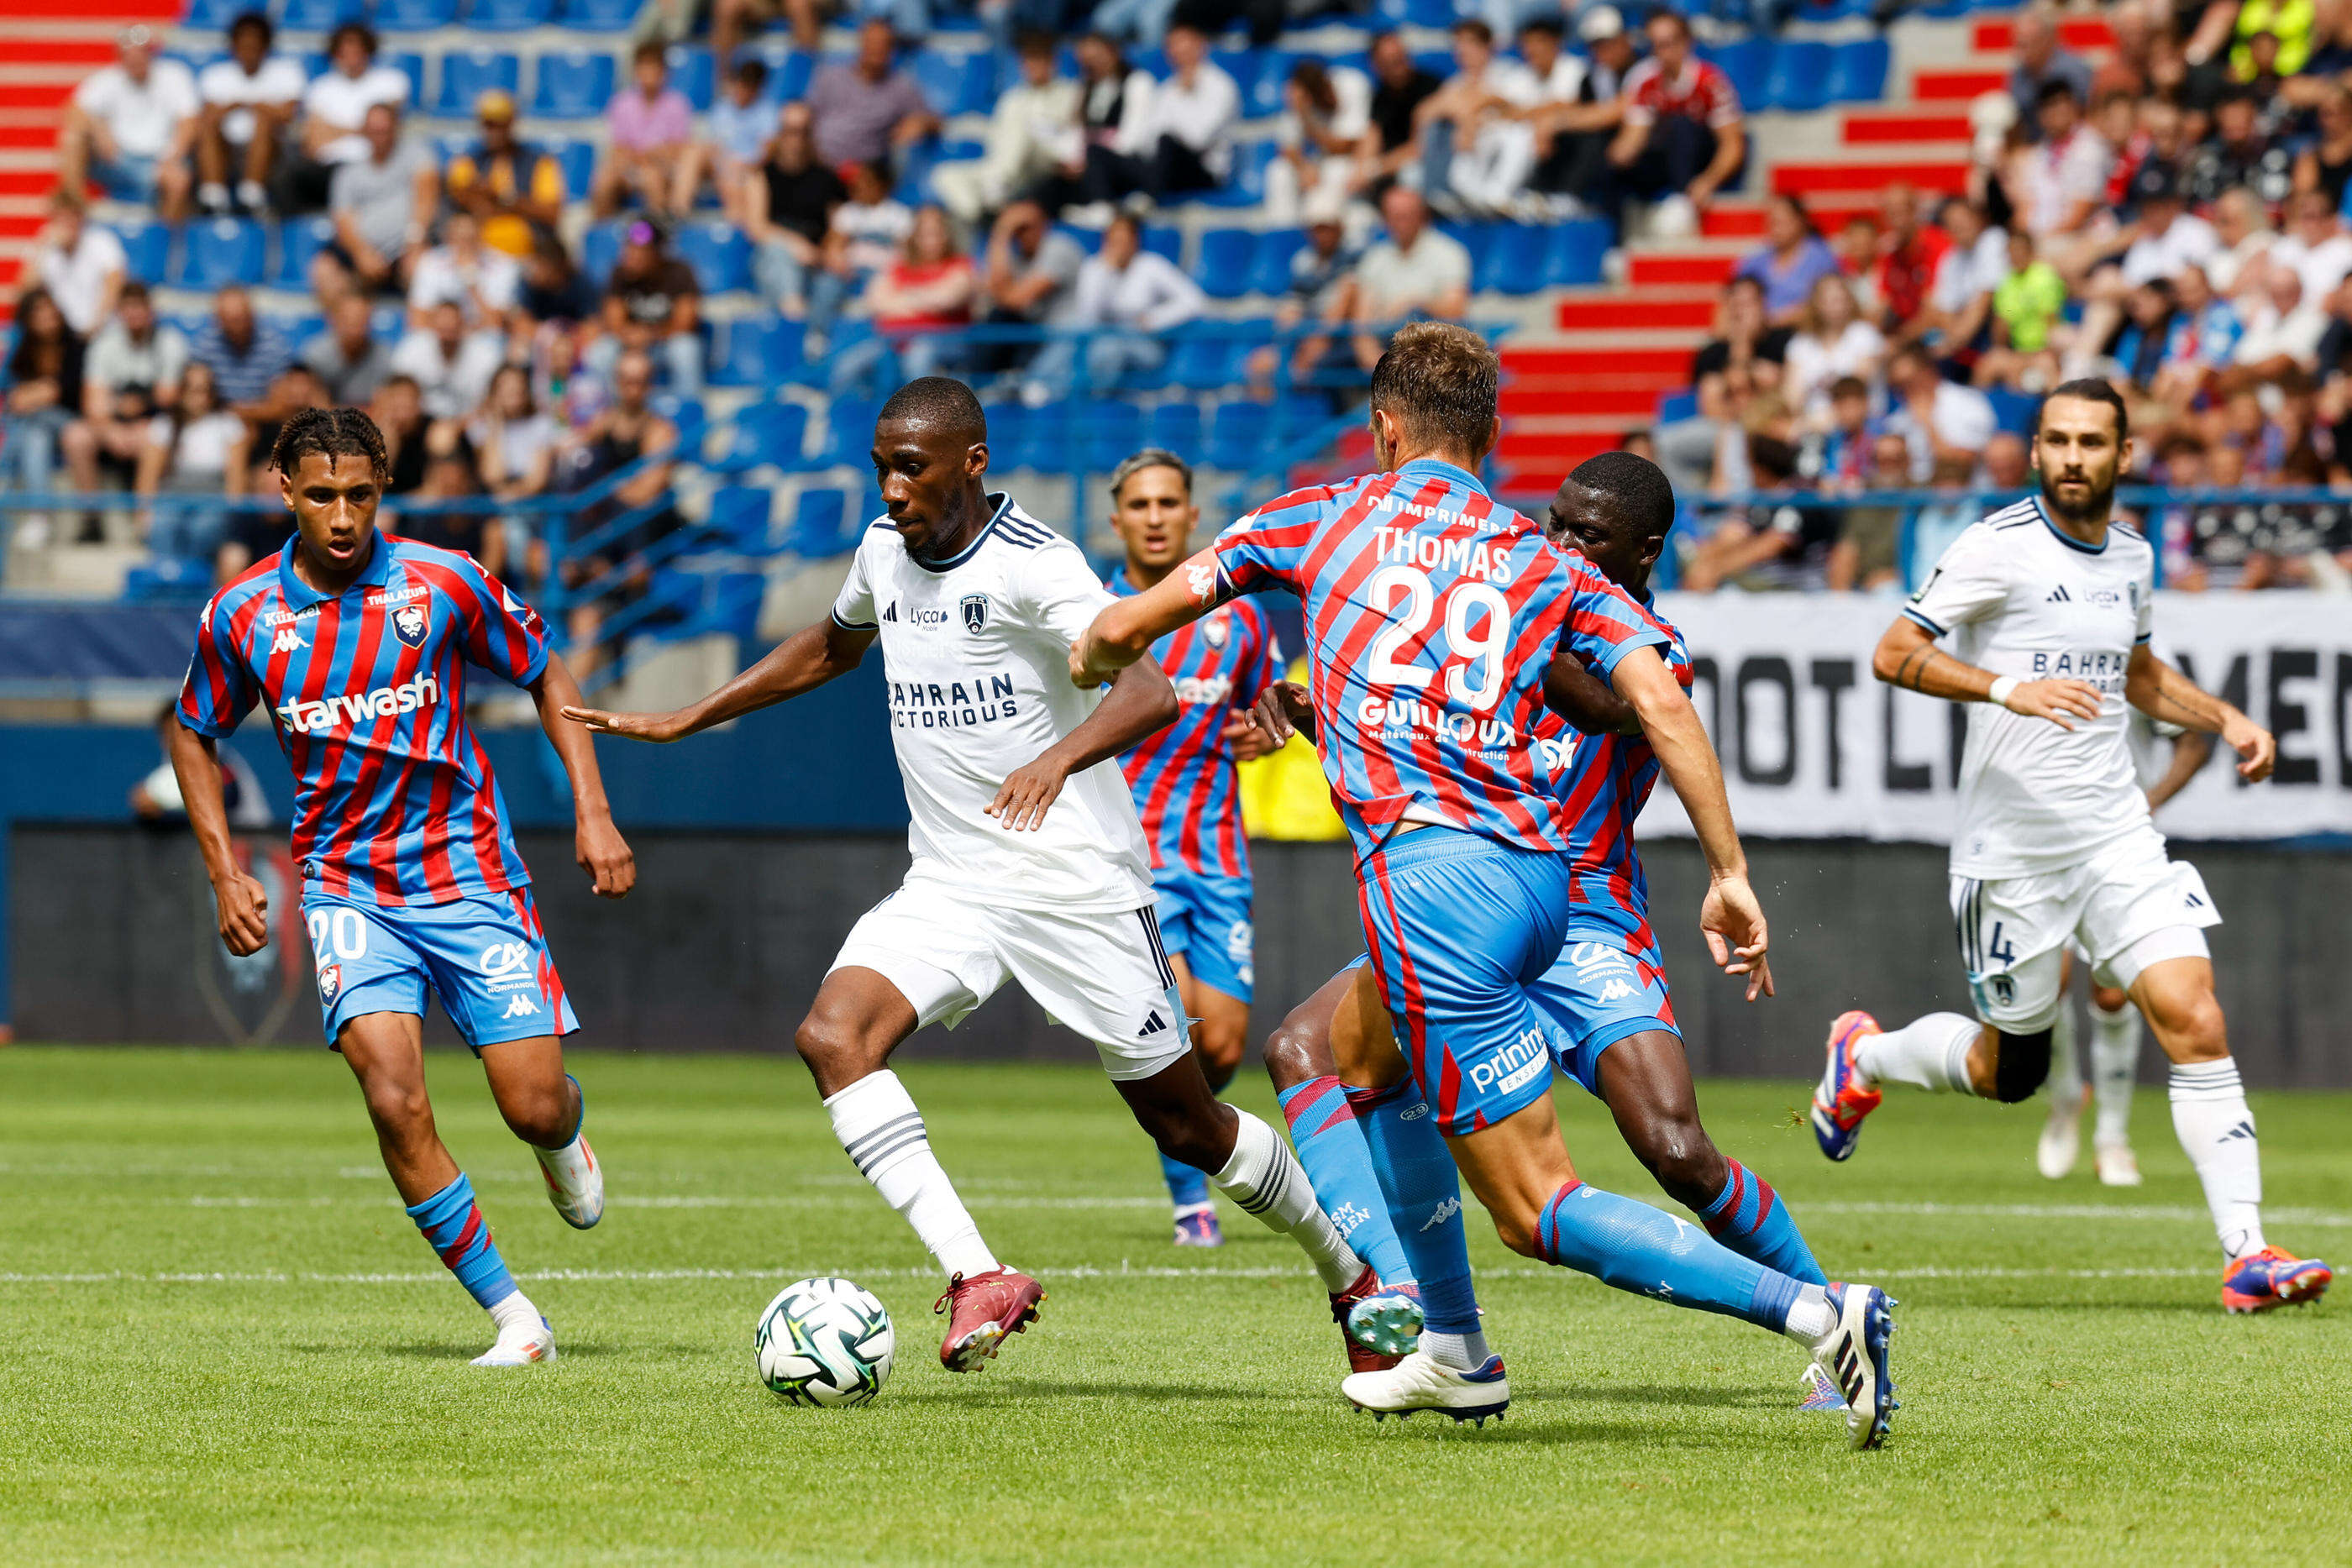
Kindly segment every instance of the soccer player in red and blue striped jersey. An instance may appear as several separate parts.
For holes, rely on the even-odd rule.
[[[1222,1092],[1244,1056],[1254,983],[1252,886],[1234,764],[1265,750],[1265,735],[1247,714],[1280,668],[1270,621],[1256,604],[1239,601],[1160,639],[1151,653],[1174,685],[1180,716],[1120,758],[1150,848],[1160,936],[1178,976],[1181,1000],[1193,1026],[1193,1044],[1213,1089]],[[1125,548],[1125,559],[1106,584],[1115,594],[1129,595],[1158,584],[1184,559],[1198,517],[1189,465],[1175,454],[1151,447],[1129,457],[1112,476],[1113,525]],[[1163,1155],[1160,1161],[1174,1208],[1174,1241],[1179,1246],[1215,1247],[1223,1241],[1203,1173]]]
[[[1071,653],[1072,678],[1089,685],[1145,654],[1157,638],[1243,591],[1289,586],[1305,602],[1313,706],[1327,776],[1357,846],[1360,916],[1402,1060],[1371,1065],[1367,1087],[1413,1078],[1447,1150],[1513,1249],[1685,1305],[1727,1313],[1793,1338],[1839,1372],[1857,1446],[1878,1442],[1893,1403],[1885,1363],[1891,1305],[1875,1288],[1815,1286],[1734,1254],[1683,1222],[1581,1182],[1569,1160],[1548,1095],[1558,1031],[1533,988],[1561,955],[1572,900],[1573,818],[1557,786],[1558,762],[1534,738],[1541,709],[1580,713],[1578,678],[1589,674],[1624,699],[1686,808],[1714,875],[1700,917],[1717,961],[1757,995],[1769,989],[1766,925],[1751,889],[1712,746],[1661,651],[1671,643],[1657,622],[1571,550],[1556,550],[1533,523],[1495,504],[1475,474],[1496,441],[1498,366],[1491,348],[1465,329],[1423,322],[1400,330],[1373,372],[1370,418],[1378,476],[1294,493],[1242,519],[1160,586],[1103,610]],[[1398,1225],[1426,1308],[1422,1346],[1394,1369],[1352,1375],[1344,1392],[1380,1409],[1441,1408],[1459,1420],[1499,1414],[1509,1399],[1501,1360],[1486,1348],[1457,1228],[1444,1249]]]
[[[232,952],[249,956],[273,940],[265,892],[237,867],[227,831],[215,747],[259,702],[298,779],[293,841],[329,1041],[358,1076],[389,1172],[426,1241],[497,1323],[498,1341],[476,1365],[521,1365],[554,1358],[553,1333],[509,1273],[464,1176],[438,1138],[424,1083],[421,1032],[426,996],[436,996],[481,1061],[504,1119],[537,1156],[558,1214],[580,1229],[595,1224],[603,1210],[603,1176],[583,1136],[580,1086],[564,1071],[560,1037],[578,1027],[548,950],[499,788],[464,713],[468,665],[530,691],[573,787],[579,862],[602,896],[623,897],[635,882],[634,859],[609,816],[588,731],[561,714],[580,694],[536,615],[467,556],[380,534],[374,519],[389,469],[380,431],[356,409],[304,410],[287,422],[272,455],[296,537],[221,591],[204,610],[170,747],[192,825],[214,883],[221,937]]]

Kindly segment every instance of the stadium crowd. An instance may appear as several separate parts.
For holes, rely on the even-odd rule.
[[[1260,18],[1202,0],[1108,0],[1087,18],[1026,0],[987,12],[1018,58],[1018,78],[992,98],[981,157],[935,161],[942,115],[906,62],[925,8],[914,0],[866,12],[855,45],[783,103],[746,30],[778,17],[800,38],[819,15],[797,0],[719,0],[719,93],[699,117],[669,75],[677,7],[656,0],[610,105],[586,204],[621,228],[608,266],[584,256],[556,156],[519,138],[514,94],[482,91],[470,140],[441,149],[405,122],[415,86],[358,21],[336,26],[312,78],[257,11],[230,21],[228,57],[192,72],[138,26],[76,94],[58,140],[59,189],[16,316],[0,462],[21,487],[240,497],[263,488],[270,434],[294,408],[331,401],[370,405],[393,444],[395,494],[445,504],[403,526],[502,560],[536,544],[497,504],[586,486],[681,439],[656,394],[698,395],[709,371],[702,287],[673,236],[713,207],[747,239],[762,303],[800,326],[816,391],[870,399],[915,373],[958,372],[1034,407],[1157,370],[1212,303],[1145,220],[1233,178],[1242,96],[1209,49],[1215,30]],[[2054,10],[2021,13],[2010,88],[1975,105],[1976,156],[1965,195],[1930,199],[1905,186],[1826,235],[1794,195],[1770,199],[1765,239],[1727,287],[1685,403],[1641,435],[1687,495],[1766,492],[1685,544],[1683,585],[1893,587],[1918,575],[1970,515],[1963,492],[2025,483],[2024,428],[2037,390],[2095,371],[2129,387],[2144,480],[2182,486],[2352,483],[2352,240],[2342,214],[2352,167],[2352,7],[2233,0],[2182,8],[2127,0],[2105,9],[2118,46],[2096,68],[2063,47]],[[1439,219],[1622,217],[1640,201],[1653,234],[1683,234],[1739,172],[1749,143],[1738,94],[1676,14],[1497,3],[1454,25],[1450,76],[1384,33],[1356,66],[1301,57],[1285,80],[1264,215],[1305,228],[1270,342],[1243,362],[1250,391],[1316,387],[1342,407],[1360,392],[1388,322],[1468,314],[1473,261]],[[229,286],[193,331],[163,320],[116,237],[84,210],[83,181],[164,215],[326,214],[333,232],[307,267],[321,314],[292,338]],[[2182,503],[2157,519],[2172,585],[2339,584],[2352,558],[2352,507]],[[154,550],[236,568],[283,537],[274,514],[222,507],[154,508],[135,522]],[[1945,490],[1906,529],[1910,507],[1808,507],[1807,495]],[[102,519],[21,514],[19,546],[100,537]],[[1129,59],[1129,40],[1159,40],[1164,78]],[[1054,30],[1091,26],[1066,54]]]
[[[2352,170],[2352,7],[2225,4],[2184,9],[2128,0],[2105,9],[2117,47],[2097,67],[2063,47],[2056,10],[2034,5],[2019,14],[2009,86],[1973,105],[1974,153],[1966,193],[1936,200],[1901,184],[1885,191],[1877,211],[1822,234],[1797,196],[1770,199],[1765,236],[1724,290],[1713,335],[1693,361],[1695,408],[1645,436],[1682,488],[1769,494],[1706,536],[1685,562],[1683,586],[1917,586],[1951,538],[1978,516],[1960,493],[2027,484],[2026,433],[2037,393],[2078,374],[2108,376],[2128,398],[2141,482],[2183,489],[2352,488],[2352,238],[2344,214]],[[2166,502],[2148,518],[2171,588],[2346,587],[2352,564],[2352,495],[2343,500]],[[1903,559],[1901,507],[1806,507],[1804,497],[1927,489],[1957,498],[1920,508]]]

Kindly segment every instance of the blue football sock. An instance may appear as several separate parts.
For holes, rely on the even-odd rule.
[[[1727,1248],[1769,1268],[1810,1284],[1826,1286],[1829,1281],[1808,1247],[1786,1205],[1770,1186],[1738,1163],[1727,1157],[1727,1176],[1723,1189],[1699,1214],[1710,1234]]]
[[[1413,1277],[1392,1226],[1362,1129],[1338,1078],[1325,1075],[1294,1085],[1277,1094],[1293,1145],[1319,1201],[1336,1228],[1384,1284],[1402,1283]]]
[[[484,1309],[493,1308],[518,1289],[500,1255],[478,1207],[468,1179],[461,1173],[452,1183],[406,1211],[441,1260]]]
[[[1480,1332],[1480,1318],[1468,1260],[1456,1170],[1429,1106],[1410,1077],[1383,1091],[1349,1091],[1392,1227],[1423,1303],[1425,1330],[1442,1334],[1474,1335]]]
[[[1617,1288],[1685,1306],[1735,1316],[1779,1333],[1787,1330],[1790,1313],[1804,1288],[1801,1281],[1738,1255],[1709,1239],[1698,1228],[1646,1204],[1611,1194],[1577,1180],[1563,1186],[1544,1207],[1538,1223],[1538,1242],[1546,1260],[1589,1273]]]
[[[1160,1158],[1166,1184],[1174,1207],[1180,1209],[1197,1207],[1210,1203],[1208,1178],[1205,1173],[1161,1153]]]

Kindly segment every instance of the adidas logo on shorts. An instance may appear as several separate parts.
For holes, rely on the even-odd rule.
[[[1160,1013],[1155,1009],[1148,1017],[1138,1031],[1139,1036],[1148,1037],[1166,1032],[1170,1026]]]

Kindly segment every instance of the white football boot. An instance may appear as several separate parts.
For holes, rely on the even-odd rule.
[[[496,1368],[517,1367],[556,1361],[557,1350],[551,1324],[526,1302],[524,1312],[517,1315],[519,1320],[503,1326],[495,1343],[488,1351],[470,1363],[473,1366]]]
[[[600,1221],[604,1205],[604,1189],[601,1167],[583,1133],[576,1131],[574,1138],[561,1149],[531,1148],[542,1172],[552,1207],[568,1225],[580,1229],[591,1228]],[[584,1126],[584,1095],[582,1102],[581,1125]],[[578,1091],[577,1080],[567,1078]]]
[[[2107,1186],[2134,1187],[2142,1185],[2142,1177],[2133,1149],[2126,1142],[2098,1143],[2095,1146],[2095,1169],[2099,1181]]]
[[[1426,1352],[1416,1350],[1388,1370],[1354,1373],[1343,1380],[1340,1392],[1355,1407],[1370,1412],[1379,1420],[1392,1413],[1403,1417],[1422,1409],[1444,1413],[1457,1423],[1470,1421],[1481,1426],[1487,1417],[1501,1418],[1509,1404],[1509,1392],[1500,1355],[1490,1355],[1484,1366],[1465,1374],[1441,1366]]]
[[[2080,1146],[2080,1118],[2088,1095],[2087,1091],[2070,1104],[2061,1103],[2055,1097],[2037,1145],[2036,1161],[2039,1173],[2047,1179],[2059,1180],[2071,1173],[2078,1160]]]
[[[1828,1373],[1846,1403],[1849,1446],[1858,1449],[1877,1448],[1885,1439],[1896,1404],[1888,1352],[1894,1323],[1891,1310],[1897,1304],[1880,1289],[1864,1284],[1832,1283],[1826,1290],[1837,1321],[1811,1346],[1814,1365]]]

